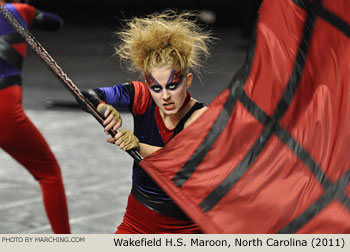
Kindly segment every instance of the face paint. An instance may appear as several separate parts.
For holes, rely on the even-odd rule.
[[[178,71],[172,70],[171,74],[170,75],[169,79],[166,86],[166,89],[171,90],[175,90],[182,84],[183,76],[181,72],[182,71]]]
[[[181,71],[177,71],[167,65],[162,67],[155,67],[147,74],[145,76],[149,90],[153,100],[159,108],[160,114],[169,116],[177,114],[182,107],[186,99],[187,95],[187,90],[191,83],[187,81],[187,75],[184,77]]]
[[[176,90],[182,84],[183,80],[183,76],[181,72],[182,71],[178,71],[172,70],[169,77],[165,87],[167,90],[172,91]],[[158,82],[152,75],[153,74],[150,73],[146,74],[146,80],[149,86],[151,91],[158,93],[160,93],[163,89],[163,87]]]

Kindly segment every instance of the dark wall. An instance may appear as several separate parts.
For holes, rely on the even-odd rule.
[[[111,23],[116,24],[120,18],[129,18],[135,15],[142,15],[168,8],[184,9],[191,10],[209,10],[216,14],[215,26],[239,26],[249,30],[255,20],[258,7],[261,0],[125,0],[121,1],[117,0],[32,0],[31,3],[38,8],[49,11],[55,12],[64,18],[66,22],[85,23]]]

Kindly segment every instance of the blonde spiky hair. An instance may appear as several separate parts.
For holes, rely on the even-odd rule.
[[[131,63],[130,70],[139,71],[143,73],[148,73],[154,67],[161,67],[169,64],[173,68],[178,68],[184,73],[188,73],[190,69],[197,73],[201,64],[202,56],[208,57],[209,53],[207,44],[213,40],[210,34],[200,29],[193,19],[195,14],[188,12],[178,14],[172,10],[167,11],[150,15],[144,18],[134,18],[128,21],[124,30],[120,32],[116,33],[121,42],[115,46],[115,52],[121,58]]]

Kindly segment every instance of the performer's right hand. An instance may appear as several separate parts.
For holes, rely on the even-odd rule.
[[[122,125],[122,119],[119,113],[113,106],[105,104],[106,103],[100,103],[97,107],[98,112],[102,115],[103,115],[105,119],[103,123],[104,128],[107,135],[108,135],[108,132],[111,128],[113,131],[117,131]]]
[[[114,137],[114,138],[107,139],[108,142],[114,144],[118,146],[123,150],[126,151],[134,149],[138,151],[140,150],[140,146],[139,139],[134,135],[132,131],[125,129],[124,130],[120,130]]]

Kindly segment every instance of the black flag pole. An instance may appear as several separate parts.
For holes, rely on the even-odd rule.
[[[2,0],[0,0],[0,12],[2,15],[25,40],[43,61],[66,88],[71,92],[73,96],[81,102],[86,105],[87,110],[91,113],[100,124],[103,125],[104,118],[99,113],[93,104],[82,94],[80,90],[73,82],[65,73],[62,69],[46,50],[36,39],[33,34],[23,27],[4,5],[6,3]],[[135,161],[140,162],[143,158],[136,149],[127,151]],[[109,134],[113,137],[117,134],[112,130],[109,130]]]

